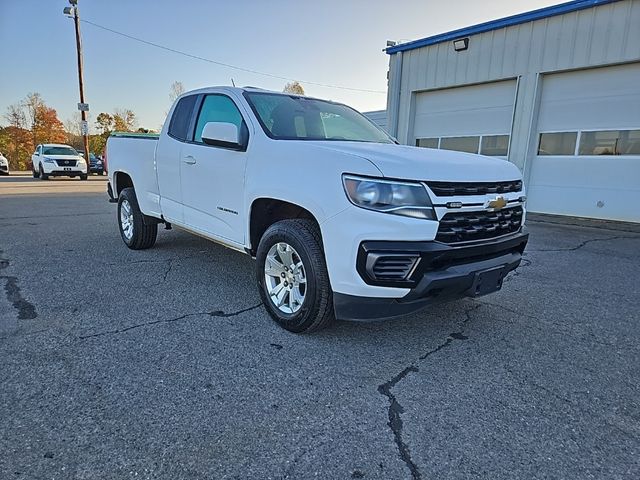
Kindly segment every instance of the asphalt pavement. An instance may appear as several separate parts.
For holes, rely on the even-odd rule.
[[[293,335],[274,325],[259,302],[252,259],[177,229],[159,232],[157,246],[147,251],[128,251],[118,233],[115,205],[107,203],[104,178],[38,180],[25,177],[0,178],[0,479],[126,479],[420,479],[479,478],[640,479],[640,234],[636,228],[563,224],[540,217],[528,222],[531,238],[523,263],[497,294],[454,302],[396,320],[372,323],[338,322],[334,328],[310,335]]]

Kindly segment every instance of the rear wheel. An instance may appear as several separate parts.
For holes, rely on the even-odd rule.
[[[121,236],[126,245],[131,249],[137,250],[150,248],[155,244],[157,236],[157,224],[148,225],[144,223],[144,216],[140,210],[134,190],[131,186],[122,190],[118,198],[118,217]]]
[[[292,219],[278,222],[268,228],[260,241],[257,252],[257,278],[260,294],[264,304],[271,317],[283,328],[296,333],[309,333],[329,326],[334,320],[333,298],[323,251],[320,231],[316,223],[306,219]]]

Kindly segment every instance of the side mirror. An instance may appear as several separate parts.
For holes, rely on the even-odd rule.
[[[240,136],[240,132],[238,128],[235,124],[224,122],[209,122],[205,124],[202,133],[202,140],[205,144],[209,145],[238,150],[244,150],[245,146],[241,140]]]

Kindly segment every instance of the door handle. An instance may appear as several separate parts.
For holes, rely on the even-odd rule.
[[[196,160],[193,156],[189,155],[188,155],[183,158],[183,162],[190,165],[196,164]]]

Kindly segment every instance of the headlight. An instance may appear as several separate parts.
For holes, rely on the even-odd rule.
[[[355,205],[365,209],[423,219],[435,220],[435,215],[432,204],[425,187],[418,183],[414,183],[382,180],[343,175],[343,184],[348,198]]]
[[[77,160],[77,165],[83,165],[85,164],[85,160],[81,158]]]
[[[45,156],[44,161],[46,163],[52,163],[53,165],[54,161],[55,160],[48,158],[46,158]]]
[[[100,166],[101,164],[102,166],[102,161],[101,160],[97,160],[96,164]]]

